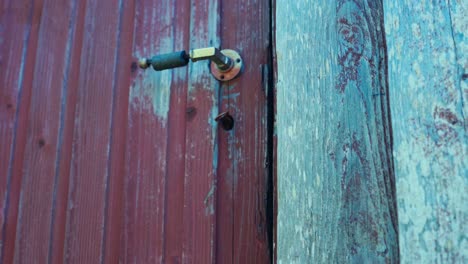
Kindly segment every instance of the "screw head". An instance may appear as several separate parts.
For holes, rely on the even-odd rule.
[[[149,67],[151,63],[150,63],[148,59],[143,58],[138,61],[138,65],[141,69],[145,69]]]

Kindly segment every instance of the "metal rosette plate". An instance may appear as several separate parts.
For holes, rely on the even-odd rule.
[[[218,80],[221,81],[228,81],[233,79],[240,75],[242,71],[243,67],[243,61],[239,53],[234,50],[228,49],[224,49],[220,51],[224,55],[228,57],[232,60],[233,64],[229,69],[225,70],[224,71],[219,69],[217,65],[213,62],[211,62],[210,67],[212,75]]]

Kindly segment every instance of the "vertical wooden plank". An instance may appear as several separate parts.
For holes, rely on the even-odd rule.
[[[215,235],[216,227],[216,192],[217,184],[216,180],[217,174],[216,170],[218,157],[217,152],[217,132],[215,118],[218,113],[219,84],[211,75],[206,60],[189,65],[187,100],[186,155],[185,165],[183,226],[184,228],[183,255],[182,263],[216,263],[216,239]],[[190,49],[207,47],[212,46],[219,47],[219,0],[207,0],[197,1],[191,0],[190,37]]]
[[[30,73],[33,77],[30,110],[28,116],[27,139],[22,172],[23,176],[19,208],[18,224],[16,232],[15,263],[47,262],[48,254],[48,243],[51,233],[50,229],[54,183],[54,178],[59,145],[59,130],[62,90],[69,50],[67,48],[70,14],[72,4],[53,1],[46,1],[43,6],[42,17],[39,27],[37,53],[33,72]]]
[[[465,263],[468,259],[466,228],[468,213],[467,202],[468,198],[467,183],[468,170],[467,105],[468,88],[466,80],[468,65],[468,43],[466,36],[468,29],[468,15],[466,1],[427,1],[417,2],[400,0],[398,1],[386,1],[384,5],[389,59],[389,76],[394,144],[395,167],[398,207],[400,247],[402,263]]]
[[[66,228],[69,202],[68,204],[70,181],[70,170],[73,151],[75,116],[79,88],[80,68],[81,55],[85,30],[84,25],[86,9],[86,1],[75,1],[70,26],[68,48],[70,49],[67,62],[67,74],[63,84],[63,91],[61,107],[61,111],[60,144],[58,163],[55,174],[53,206],[51,225],[51,235],[49,243],[49,251],[48,262],[53,263],[63,263],[65,254]]]
[[[105,195],[107,180],[109,173],[107,166],[109,157],[110,141],[110,136],[114,75],[116,68],[116,46],[119,21],[119,10],[121,6],[118,1],[110,0],[108,1],[87,1],[84,25],[85,31],[81,53],[81,58],[74,131],[72,157],[70,172],[70,181],[67,211],[67,222],[64,261],[72,263],[96,263],[101,261],[103,248]]]
[[[27,53],[27,42],[29,38],[31,26],[30,20],[33,5],[21,5],[14,1],[2,1],[0,8],[0,42],[1,46],[0,59],[0,81],[3,87],[0,91],[0,105],[1,103],[0,119],[0,155],[5,158],[0,159],[0,175],[5,176],[0,178],[0,185],[1,191],[0,196],[2,200],[2,217],[0,217],[1,225],[3,228],[4,218],[4,210],[6,206],[7,176],[9,173],[9,165],[13,158],[12,153],[15,124],[18,106],[19,97],[24,77],[24,63]]]
[[[1,262],[12,263],[14,256],[19,199],[22,179],[22,167],[26,142],[27,122],[30,102],[34,63],[36,57],[39,25],[42,18],[42,1],[11,1],[6,3],[6,7],[2,13],[2,23],[7,22],[2,27],[6,27],[6,38],[1,40],[6,42],[5,46],[7,50],[1,54],[8,54],[6,68],[2,77],[6,87],[4,95],[0,96],[1,100],[7,104],[7,114],[2,116],[2,141],[5,140],[5,150],[9,152],[4,154],[8,161],[8,168],[2,179],[2,222],[1,239],[2,251]]]
[[[186,129],[188,73],[187,67],[172,70],[173,77],[173,81],[171,85],[170,102],[170,107],[168,115],[168,138],[166,156],[167,171],[165,175],[166,185],[164,215],[164,254],[163,263],[182,263],[183,256],[184,252],[183,248],[184,242],[184,184],[186,152]],[[179,0],[172,3],[174,11],[173,18],[173,51],[185,50],[189,48],[191,9],[190,0]]]
[[[26,5],[17,1],[2,1],[0,8],[0,80],[2,87],[0,91],[0,158],[0,197],[1,201],[0,208],[0,258],[4,260],[5,237],[7,214],[9,210],[9,196],[12,185],[11,168],[14,158],[14,150],[15,134],[17,130],[17,123],[25,71],[28,42],[31,30],[31,17],[33,6],[29,3]]]
[[[219,211],[218,216],[218,261],[225,263],[269,263],[266,211],[267,203],[267,170],[266,166],[267,158],[267,102],[269,50],[270,46],[269,38],[270,8],[268,1],[228,1],[222,3],[221,22],[222,47],[236,50],[241,53],[245,68],[240,78],[226,83],[222,86],[222,100],[219,112],[228,111],[233,115],[235,122],[233,130],[229,132],[219,130],[219,140],[220,164],[218,178],[220,183],[217,194]]]
[[[122,262],[124,249],[124,217],[125,207],[124,184],[126,176],[125,169],[127,132],[129,105],[129,91],[132,79],[136,74],[137,67],[132,53],[135,22],[135,1],[120,1],[119,16],[119,23],[118,27],[116,68],[114,74],[113,86],[114,86],[111,132],[110,154],[108,166],[109,174],[107,181],[106,200],[106,211],[104,228],[103,263],[117,263]]]
[[[398,251],[395,200],[393,189],[393,175],[386,75],[386,59],[384,38],[382,1],[350,0],[324,1],[310,1],[304,0],[293,2],[278,0],[276,12],[276,35],[278,74],[277,120],[278,142],[278,263],[364,263],[398,262]]]
[[[173,70],[158,72],[149,69],[145,71],[138,70],[130,89],[126,148],[125,211],[124,249],[122,261],[127,263],[147,263],[151,262],[162,263],[164,252],[164,214],[166,177],[172,175],[167,175],[167,163],[166,159],[169,140],[169,122],[168,115],[173,82]],[[174,48],[174,34],[173,19],[175,8],[170,1],[135,1],[135,23],[133,45],[133,54],[135,58],[147,57],[160,53],[172,52]]]

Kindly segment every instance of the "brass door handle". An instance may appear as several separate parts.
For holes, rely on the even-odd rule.
[[[164,54],[156,55],[151,58],[140,59],[138,64],[141,69],[146,69],[152,66],[154,70],[159,71],[185,66],[191,61],[194,62],[202,60],[210,60],[211,62],[210,69],[211,67],[211,72],[215,78],[221,81],[225,81],[232,80],[240,74],[243,67],[243,63],[241,57],[236,51],[228,49],[220,50],[214,47],[207,48],[193,49],[188,53],[185,51],[181,51]]]

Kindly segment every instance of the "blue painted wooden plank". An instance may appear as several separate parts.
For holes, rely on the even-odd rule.
[[[278,0],[276,14],[276,34],[278,73],[277,96],[278,162],[278,263],[398,263],[398,248],[396,222],[396,210],[394,193],[386,73],[386,65],[382,2],[370,0],[296,1]]]
[[[468,261],[467,233],[468,209],[468,196],[467,119],[468,107],[466,103],[468,92],[466,77],[468,66],[468,42],[465,35],[468,31],[467,1],[421,1],[399,0],[397,1],[385,1],[385,25],[387,36],[389,64],[389,76],[394,144],[395,170],[398,204],[400,250],[402,263],[464,263]]]

